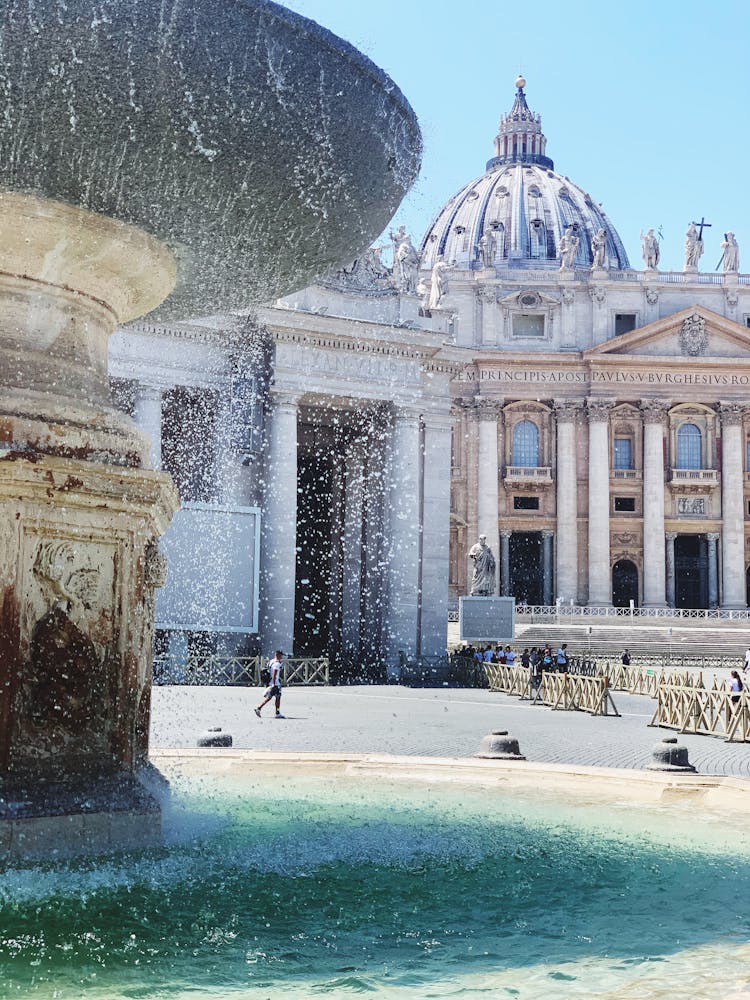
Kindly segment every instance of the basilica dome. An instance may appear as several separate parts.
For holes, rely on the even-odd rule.
[[[470,269],[493,265],[498,268],[531,268],[552,269],[560,267],[560,242],[568,229],[580,240],[573,266],[591,268],[594,258],[591,239],[602,229],[606,235],[606,247],[603,266],[607,269],[627,269],[630,265],[620,237],[601,207],[583,190],[567,178],[555,172],[553,162],[546,154],[546,138],[542,133],[540,116],[529,109],[524,91],[526,81],[520,76],[516,81],[517,92],[511,111],[502,117],[495,143],[496,155],[487,162],[485,174],[466,185],[442,208],[427,231],[422,244],[422,267],[430,270],[440,257],[456,267]]]

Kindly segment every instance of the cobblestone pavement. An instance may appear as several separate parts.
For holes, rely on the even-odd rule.
[[[158,748],[195,746],[199,732],[217,725],[233,735],[235,747],[260,750],[407,754],[461,758],[474,754],[482,736],[495,729],[506,729],[520,741],[521,751],[532,761],[632,768],[643,768],[649,761],[654,743],[671,731],[647,727],[656,704],[649,698],[612,692],[621,717],[592,717],[582,713],[556,712],[499,693],[470,689],[412,689],[394,686],[365,686],[317,688],[286,687],[281,705],[286,719],[273,719],[273,703],[266,706],[260,720],[252,712],[263,696],[258,688],[163,687],[153,689],[151,746]],[[715,737],[680,736],[700,774],[750,776],[750,744],[729,744]]]

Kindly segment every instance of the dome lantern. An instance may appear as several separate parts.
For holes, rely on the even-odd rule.
[[[524,90],[527,81],[520,75],[515,81],[517,89],[513,107],[509,112],[501,117],[498,134],[494,140],[496,155],[488,161],[486,169],[491,170],[499,166],[510,163],[524,163],[535,164],[553,171],[554,167],[553,161],[545,155],[546,145],[546,138],[542,132],[540,115],[533,113],[528,106]]]

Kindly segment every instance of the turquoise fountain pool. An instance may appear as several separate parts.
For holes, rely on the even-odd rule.
[[[740,990],[750,979],[750,841],[743,819],[730,820],[697,810],[694,802],[651,806],[561,798],[547,792],[447,783],[402,781],[270,765],[241,773],[199,777],[174,775],[174,804],[166,819],[168,843],[164,848],[97,860],[19,865],[3,869],[0,884],[0,996],[89,999],[338,997],[491,998],[722,998]]]

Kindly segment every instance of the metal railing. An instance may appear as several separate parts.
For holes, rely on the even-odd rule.
[[[604,607],[593,607],[561,604],[557,605],[516,605],[516,618],[531,624],[535,621],[553,623],[558,620],[564,620],[568,624],[573,618],[587,619],[627,619],[678,620],[735,621],[750,622],[750,609],[735,610],[715,608],[705,609]]]
[[[264,674],[266,660],[262,656],[250,657],[209,654],[188,656],[187,661],[168,656],[155,658],[153,668],[154,683],[158,685],[252,686],[261,686],[268,681]],[[282,684],[287,686],[326,685],[330,683],[330,665],[327,657],[307,657],[284,659],[282,666]]]

